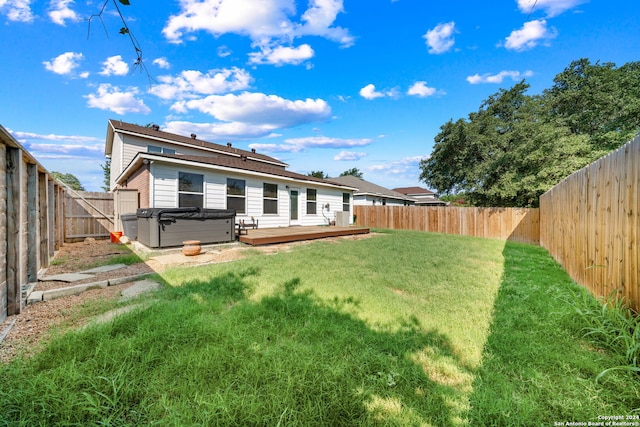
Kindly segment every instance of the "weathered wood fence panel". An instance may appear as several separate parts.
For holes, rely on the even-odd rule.
[[[22,294],[23,285],[36,280],[38,272],[49,265],[49,259],[62,243],[62,235],[59,230],[59,225],[63,224],[61,217],[62,211],[58,212],[50,207],[61,203],[60,198],[64,195],[58,185],[49,173],[0,125],[0,321],[10,315],[19,314],[22,310],[23,299]]]
[[[112,193],[96,192],[73,191],[67,190],[65,193],[65,242],[70,242],[82,240],[88,237],[97,238],[107,238],[113,230],[114,210],[114,201]]]
[[[410,206],[354,206],[354,213],[357,225],[374,228],[406,229],[498,239],[514,241],[538,245],[540,240],[540,214],[539,209],[518,208],[485,208],[463,207],[432,207]]]
[[[584,286],[597,296],[603,297],[615,292],[625,297],[636,310],[640,309],[640,288],[638,240],[640,236],[639,214],[640,206],[640,136],[631,142],[573,174],[540,197],[541,225],[541,245],[561,264],[574,280]]]

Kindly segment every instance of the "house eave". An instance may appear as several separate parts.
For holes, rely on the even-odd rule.
[[[398,200],[411,202],[415,202],[415,200],[410,198],[400,197],[395,196],[382,193],[362,192],[356,192],[355,191],[354,196],[366,196],[375,197],[393,200]]]
[[[357,189],[351,187],[338,185],[333,183],[300,179],[268,173],[235,168],[227,166],[215,165],[204,163],[199,163],[187,160],[166,157],[143,152],[139,152],[124,170],[116,179],[116,186],[124,183],[145,161],[150,162],[159,162],[190,167],[195,167],[205,169],[264,178],[275,179],[287,182],[296,183],[303,183],[309,185],[339,189],[349,191],[353,191]]]

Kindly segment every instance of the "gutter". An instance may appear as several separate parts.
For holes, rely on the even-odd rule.
[[[191,161],[159,156],[149,153],[139,152],[119,176],[115,180],[116,185],[120,184],[125,180],[146,161],[156,161],[185,166],[228,172],[235,174],[241,174],[267,178],[272,179],[276,178],[283,181],[287,181],[297,183],[303,182],[324,187],[338,188],[350,191],[354,191],[358,188],[340,185],[333,183],[314,181],[294,178],[280,175],[235,168],[224,166],[213,165],[205,163],[198,163]]]

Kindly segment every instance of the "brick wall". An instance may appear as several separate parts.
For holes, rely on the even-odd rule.
[[[150,180],[149,164],[143,164],[140,168],[136,170],[122,187],[122,188],[133,189],[138,189],[138,204],[140,208],[150,208],[150,190],[149,186]]]

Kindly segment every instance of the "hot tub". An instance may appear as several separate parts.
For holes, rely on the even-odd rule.
[[[235,210],[206,209],[196,208],[143,208],[137,210],[137,241],[151,248],[160,248],[182,246],[184,240],[198,240],[203,244],[229,242],[235,240]]]

